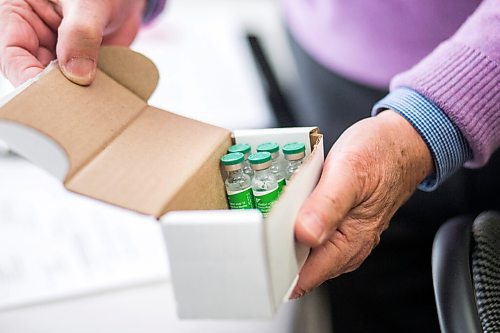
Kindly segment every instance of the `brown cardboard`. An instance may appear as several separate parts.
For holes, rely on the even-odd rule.
[[[159,78],[158,70],[151,60],[137,53],[131,51],[127,48],[105,47],[100,49],[98,67],[109,76],[145,101],[149,99],[156,88]]]
[[[66,179],[71,177],[106,146],[127,125],[136,117],[146,105],[144,101],[109,78],[105,73],[98,70],[96,80],[90,87],[82,87],[69,82],[58,69],[54,69],[29,87],[4,106],[0,112],[0,117],[29,126],[47,135],[57,142],[67,153],[71,167]]]
[[[311,130],[310,135],[311,151],[313,151],[317,146],[321,140],[322,140],[323,136],[320,132],[319,128],[314,128],[316,129]]]
[[[67,189],[83,194],[141,212],[159,217],[168,210],[179,209],[211,209],[224,208],[220,203],[203,200],[206,196],[225,199],[224,190],[217,162],[211,160],[218,150],[227,150],[230,144],[230,134],[216,127],[153,108],[149,106],[111,142],[101,153],[96,156],[79,172],[66,182]],[[196,135],[189,135],[189,133],[202,133],[203,139]]]
[[[150,96],[157,84],[158,74],[153,64],[144,57],[127,49],[110,47],[102,49],[95,82],[90,87],[83,87],[72,83],[63,76],[59,69],[55,68],[34,82],[8,102],[0,110],[0,121],[10,121],[30,127],[52,139],[66,152],[70,166],[64,182],[69,190],[142,213],[159,217],[168,210],[183,209],[217,209],[226,207],[224,189],[218,166],[214,161],[231,145],[230,131],[150,107],[144,101]]]

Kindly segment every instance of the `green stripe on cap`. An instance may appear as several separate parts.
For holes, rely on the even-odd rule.
[[[251,154],[248,159],[251,164],[260,164],[265,163],[271,160],[271,153],[267,152],[256,152],[258,153]]]
[[[224,155],[221,159],[222,164],[227,166],[236,164],[243,163],[244,159],[244,155],[243,154],[238,152],[239,153],[232,153]]]
[[[279,151],[279,145],[273,142],[268,142],[258,145],[257,150],[257,152],[264,152],[275,153]]]
[[[294,143],[289,143],[284,145],[282,151],[283,149],[283,153],[287,155],[294,154],[299,154],[297,153],[305,152],[305,147],[304,143],[300,142],[292,142]]]
[[[251,152],[251,148],[250,145],[246,144],[236,144],[230,147],[229,146],[228,152],[231,153],[235,153],[239,152],[240,153],[247,154]]]

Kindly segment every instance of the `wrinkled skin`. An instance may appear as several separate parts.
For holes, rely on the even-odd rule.
[[[312,247],[312,251],[300,273],[299,281],[291,297],[297,299],[326,280],[357,269],[378,243],[382,232],[388,227],[390,220],[396,211],[411,195],[415,190],[417,185],[433,171],[432,159],[427,146],[408,121],[395,112],[387,110],[375,117],[363,120],[355,124],[345,131],[330,151],[326,160],[320,181],[314,191],[302,206],[295,225],[296,236],[299,241]]]

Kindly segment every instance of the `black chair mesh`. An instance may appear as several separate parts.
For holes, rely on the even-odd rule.
[[[476,296],[478,311],[482,327],[485,333],[500,332],[500,214],[491,212],[487,212],[478,216],[474,222],[472,228],[473,241],[472,244],[472,270],[473,280]]]

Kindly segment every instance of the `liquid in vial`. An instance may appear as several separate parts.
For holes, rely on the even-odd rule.
[[[241,153],[232,153],[224,155],[221,159],[221,162],[225,171],[227,172],[227,177],[225,181],[226,192],[230,209],[250,209],[255,208],[254,200],[252,192],[251,179],[248,175],[243,172],[244,155]]]

